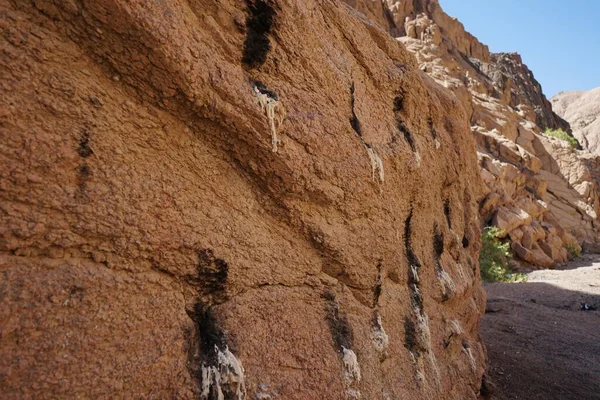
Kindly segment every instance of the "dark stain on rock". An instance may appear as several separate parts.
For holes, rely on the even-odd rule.
[[[479,394],[482,399],[492,399],[497,393],[497,389],[494,384],[490,382],[490,380],[487,375],[488,374],[483,374],[481,380],[481,384]]]
[[[448,226],[449,229],[452,230],[451,214],[450,201],[451,200],[447,199],[444,202],[444,215],[445,215]]]
[[[466,235],[464,235],[462,239],[462,244],[463,248],[467,248],[469,246],[470,242]]]
[[[436,131],[432,117],[430,116],[428,119],[428,126],[433,139],[436,140],[437,138],[437,131]]]
[[[399,95],[394,98],[394,105],[393,109],[395,113],[403,111],[403,105],[404,99],[402,94],[397,94]]]
[[[90,134],[88,129],[83,129],[81,133],[81,136],[79,140],[78,153],[82,158],[86,158],[94,154],[93,150],[90,147]]]
[[[197,255],[198,259],[197,266],[197,277],[200,288],[200,295],[212,295],[214,297],[224,292],[227,279],[229,266],[224,260],[216,257],[212,249],[205,248],[200,250]]]
[[[400,120],[397,120],[396,123],[398,131],[403,135],[406,141],[409,145],[412,151],[416,153],[416,146],[413,135],[412,134],[409,130],[405,123]]]
[[[87,183],[92,175],[92,171],[90,167],[86,164],[81,164],[77,169],[77,191],[76,196],[81,199],[85,199],[87,196],[86,192],[87,190]]]
[[[354,82],[351,87],[351,114],[350,123],[353,129],[358,135],[358,136],[362,138],[362,131],[360,122],[356,114],[355,109],[355,87]]]
[[[412,230],[411,225],[413,214],[413,210],[411,209],[407,218],[405,221],[404,238],[404,244],[408,262],[409,263],[408,274],[408,284],[412,303],[414,308],[422,315],[424,315],[423,297],[420,291],[420,278],[418,274],[421,267],[421,264],[412,248],[411,241]]]
[[[204,248],[197,251],[196,274],[192,276],[187,276],[186,282],[197,290],[197,297],[192,309],[186,310],[193,323],[193,329],[187,332],[186,343],[188,343],[188,367],[200,389],[204,383],[202,373],[203,369],[210,368],[218,370],[222,367],[219,362],[219,352],[223,353],[230,347],[225,332],[214,311],[214,306],[223,303],[226,299],[226,289],[229,267],[226,261],[215,256],[214,251],[209,248]],[[220,398],[235,400],[235,394],[227,387],[221,387],[223,397],[219,397],[217,386],[210,384],[207,400],[216,400]]]
[[[340,309],[334,293],[326,289],[322,296],[326,301],[325,311],[326,313],[326,319],[329,326],[332,338],[337,349],[340,351],[342,347],[348,349],[352,349],[353,335],[352,330],[345,314]]]
[[[444,251],[444,238],[443,234],[439,230],[437,225],[435,223],[434,228],[433,247],[435,258],[436,269],[441,269],[440,259]]]
[[[202,303],[199,302],[194,305],[194,312],[192,318],[196,323],[199,334],[199,348],[203,357],[203,361],[210,365],[216,365],[218,361],[217,356],[217,351],[225,351],[227,344],[225,335],[222,329],[218,324],[210,308],[205,308]]]
[[[268,0],[246,0],[247,7],[249,12],[246,22],[247,32],[246,39],[244,43],[242,61],[244,65],[250,68],[256,68],[261,66],[266,62],[267,56],[271,48],[271,44],[268,36],[271,32],[273,26],[276,13],[273,7]]]
[[[194,333],[185,330],[186,341],[189,345],[188,354],[188,367],[199,388],[203,387],[203,368],[211,368],[219,369],[219,352],[224,352],[228,347],[226,335],[214,315],[211,308],[200,301],[199,300],[188,314],[194,324]],[[210,385],[207,400],[219,400],[219,394],[215,385]],[[225,399],[234,399],[234,394],[224,390]]]
[[[78,167],[78,175],[80,179],[84,181],[88,179],[91,175],[92,174],[91,169],[87,164],[83,164]]]
[[[378,273],[377,278],[377,280],[374,289],[374,302],[375,306],[379,305],[379,300],[382,293],[383,277],[382,272],[383,274],[383,265],[382,261],[380,261],[377,266]]]
[[[414,266],[418,268],[422,267],[417,257],[412,248],[411,243],[412,228],[411,226],[413,215],[413,210],[411,209],[405,221],[404,230],[404,244],[407,257],[410,266]]]
[[[404,322],[405,338],[404,342],[404,346],[416,357],[420,357],[421,353],[425,351],[422,341],[420,339],[418,329],[415,323],[411,318],[405,317]]]

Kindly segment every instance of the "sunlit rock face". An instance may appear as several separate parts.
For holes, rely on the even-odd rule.
[[[472,132],[476,139],[481,178],[485,184],[484,197],[480,204],[481,222],[501,228],[508,239],[518,262],[524,267],[552,267],[558,262],[564,262],[583,245],[592,248],[600,236],[597,230],[599,159],[588,151],[575,149],[563,141],[544,136],[542,132],[546,129],[562,129],[570,133],[569,124],[552,111],[552,107],[532,73],[516,53],[490,53],[487,47],[466,31],[461,23],[445,14],[436,0],[394,1],[382,1],[392,18],[373,20],[379,22],[416,57],[420,68],[441,85],[451,90],[467,112]],[[584,135],[575,130],[576,138],[585,143]],[[364,4],[379,3],[364,0]]]
[[[550,101],[555,112],[563,118],[568,121],[573,131],[573,135],[579,142],[583,148],[596,155],[600,155],[600,115],[600,88],[587,91],[568,91],[559,93],[552,97]]]

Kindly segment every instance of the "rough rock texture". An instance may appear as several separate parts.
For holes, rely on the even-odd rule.
[[[535,124],[543,131],[548,128],[555,129],[562,129],[568,132],[570,131],[569,123],[560,117],[553,111],[552,106],[543,93],[541,86],[535,79],[533,73],[523,62],[521,56],[517,53],[493,53],[491,56],[491,64],[493,69],[499,70],[499,73],[491,72],[486,74],[495,81],[493,85],[505,91],[507,87],[512,87],[510,101],[509,105],[513,107],[518,108],[520,104],[525,104],[532,107],[535,114]],[[528,116],[531,121],[532,116]]]
[[[596,88],[588,91],[568,91],[559,93],[552,97],[550,101],[555,112],[567,121],[570,125],[573,131],[573,136],[578,140],[582,147],[599,156],[600,156],[600,88]]]
[[[452,90],[467,112],[473,133],[477,141],[481,175],[485,185],[485,196],[480,204],[480,211],[483,223],[500,227],[510,240],[513,251],[524,267],[550,267],[564,261],[584,243],[591,244],[598,241],[597,217],[599,213],[597,168],[598,160],[588,153],[572,149],[566,142],[542,136],[542,128],[561,128],[569,130],[568,124],[554,113],[539,84],[517,54],[490,54],[487,47],[465,31],[463,25],[444,13],[437,0],[394,1],[382,0],[389,8],[396,25],[386,27],[410,51],[415,54],[420,68],[441,85]]]
[[[40,398],[93,398],[358,399],[476,399],[486,364],[477,327],[486,301],[480,285],[477,256],[481,240],[477,203],[481,195],[474,142],[460,101],[419,71],[414,58],[386,32],[340,1],[165,0],[159,1],[0,0],[0,137],[0,389],[3,399]]]
[[[463,24],[455,18],[448,15],[443,11],[437,0],[381,0],[390,10],[392,22],[391,33],[395,36],[406,36],[417,39],[425,39],[428,35],[438,36],[445,41],[451,42],[461,53],[486,61],[490,60],[490,53],[488,47],[480,42],[472,35],[466,31]],[[425,23],[425,19],[430,19],[432,24]],[[371,0],[363,0],[367,3]],[[375,4],[376,0],[371,2]]]

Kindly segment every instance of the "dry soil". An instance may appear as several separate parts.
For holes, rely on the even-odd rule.
[[[487,346],[490,363],[489,376],[496,387],[496,399],[566,399],[573,400],[600,399],[600,255],[586,255],[559,270],[543,270],[531,272],[526,283],[511,284],[503,283],[485,285],[488,295],[486,314],[482,323],[482,334]]]

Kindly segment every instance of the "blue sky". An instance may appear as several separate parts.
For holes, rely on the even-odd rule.
[[[446,13],[459,19],[468,31],[490,47],[491,52],[517,52],[521,54],[523,61],[533,72],[535,77],[541,84],[545,95],[549,98],[560,91],[569,90],[588,90],[600,86],[600,0],[438,0]]]

